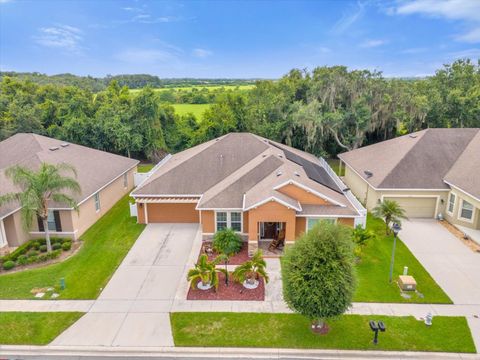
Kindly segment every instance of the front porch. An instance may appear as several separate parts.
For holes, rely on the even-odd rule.
[[[283,253],[286,241],[285,237],[287,224],[286,222],[271,222],[261,221],[257,223],[257,240],[249,240],[248,245],[248,252],[251,257],[259,248],[265,257],[280,257]]]

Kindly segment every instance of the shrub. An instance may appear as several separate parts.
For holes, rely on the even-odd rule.
[[[40,262],[44,262],[50,259],[49,253],[44,253],[39,255],[37,260]]]
[[[53,243],[52,246],[52,250],[57,250],[62,248],[62,244],[59,242],[55,242],[57,243]]]
[[[356,277],[354,265],[352,230],[344,226],[332,224],[325,221],[319,221],[311,230],[300,237],[293,246],[287,248],[281,260],[282,268],[283,292],[285,300],[290,308],[312,320],[314,329],[324,333],[328,331],[325,320],[343,314],[350,306],[356,286]]]
[[[231,256],[241,251],[242,245],[242,241],[240,237],[233,229],[226,228],[216,232],[213,239],[213,248],[218,252],[226,255]]]
[[[38,256],[39,252],[35,250],[32,250],[28,252],[27,255],[30,259],[30,257],[34,257]]]
[[[70,242],[64,242],[62,245],[63,252],[64,251],[69,251],[71,249],[72,245],[72,243]]]
[[[18,265],[26,265],[28,262],[28,257],[25,255],[20,255],[17,260]]]
[[[38,241],[36,241],[32,244],[34,245],[32,246],[35,250],[39,250],[39,249],[41,245],[42,244]]]
[[[9,270],[14,268],[15,266],[15,262],[14,262],[10,260],[9,260],[3,263],[3,269],[5,270]]]
[[[38,255],[32,255],[34,256],[29,256],[27,261],[29,265],[30,264],[38,262]]]
[[[47,245],[41,245],[39,249],[41,253],[47,252]]]

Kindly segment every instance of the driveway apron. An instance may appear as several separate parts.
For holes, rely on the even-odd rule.
[[[103,346],[174,346],[170,327],[169,314],[180,281],[184,275],[186,264],[195,241],[202,241],[199,224],[148,224],[117,270],[88,313],[53,341],[52,345]]]

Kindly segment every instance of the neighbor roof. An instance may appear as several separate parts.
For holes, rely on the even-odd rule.
[[[32,169],[37,169],[43,162],[51,164],[67,163],[73,166],[77,173],[77,180],[81,187],[81,193],[73,196],[78,203],[92,195],[110,182],[138,164],[138,160],[136,160],[94,149],[39,135],[27,133],[18,133],[0,143],[0,195],[12,192],[19,191],[5,174],[6,169],[15,165],[20,165]],[[0,207],[0,218],[17,209],[20,205],[11,203]],[[61,204],[51,204],[56,207]],[[72,176],[70,173],[65,175]]]
[[[162,196],[201,196],[197,205],[197,209],[248,209],[268,200],[273,199],[298,211],[302,210],[298,201],[278,191],[280,187],[288,183],[295,182],[321,195],[332,203],[332,216],[337,209],[340,215],[345,213],[344,208],[349,208],[349,214],[357,214],[356,210],[346,197],[341,188],[329,175],[319,159],[312,155],[249,133],[231,133],[174,155],[132,193],[133,197]],[[317,173],[314,179],[306,173],[305,167],[309,167],[308,171]],[[292,161],[293,154],[297,156],[296,161]],[[301,165],[301,158],[306,166]]]
[[[448,189],[448,185],[443,181],[466,150],[473,139],[478,136],[480,129],[469,128],[463,129],[448,129],[432,128],[360,148],[346,153],[340,154],[339,158],[343,161],[369,183],[376,188],[383,189]],[[474,152],[480,148],[479,144],[471,148],[462,162],[464,168],[456,170],[460,175],[451,175],[450,178],[457,183],[461,183],[470,187],[475,185],[473,181],[467,182],[461,179],[462,175],[472,170],[476,160],[478,166],[478,152],[475,160]],[[467,158],[470,153],[470,160]]]

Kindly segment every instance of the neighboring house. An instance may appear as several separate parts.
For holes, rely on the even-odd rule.
[[[72,194],[78,203],[79,212],[60,204],[50,203],[50,211],[48,219],[48,224],[52,236],[70,237],[76,239],[94,223],[122,197],[133,189],[133,177],[138,161],[133,159],[54,139],[34,134],[18,133],[0,143],[0,195],[18,191],[5,174],[5,169],[18,164],[35,170],[43,162],[51,164],[67,163],[73,166],[77,173],[77,180],[81,187],[81,194]],[[44,236],[44,232],[42,223],[35,221],[31,231],[24,230],[21,220],[20,207],[18,203],[9,203],[0,207],[0,248],[5,246],[16,247],[31,238]]]
[[[345,182],[362,203],[370,210],[384,199],[396,200],[405,210],[409,218],[433,218],[441,214],[451,223],[475,229],[480,229],[480,129],[436,129],[432,128],[396,138],[338,155],[345,166]]]
[[[155,168],[151,175],[132,192],[137,204],[138,223],[201,223],[204,238],[211,237],[217,230],[228,227],[233,229],[248,239],[250,253],[259,246],[259,241],[271,239],[282,230],[285,235],[286,244],[290,243],[322,218],[352,226],[365,223],[366,211],[324,161],[312,155],[249,133],[231,133],[176,154],[168,158]]]

